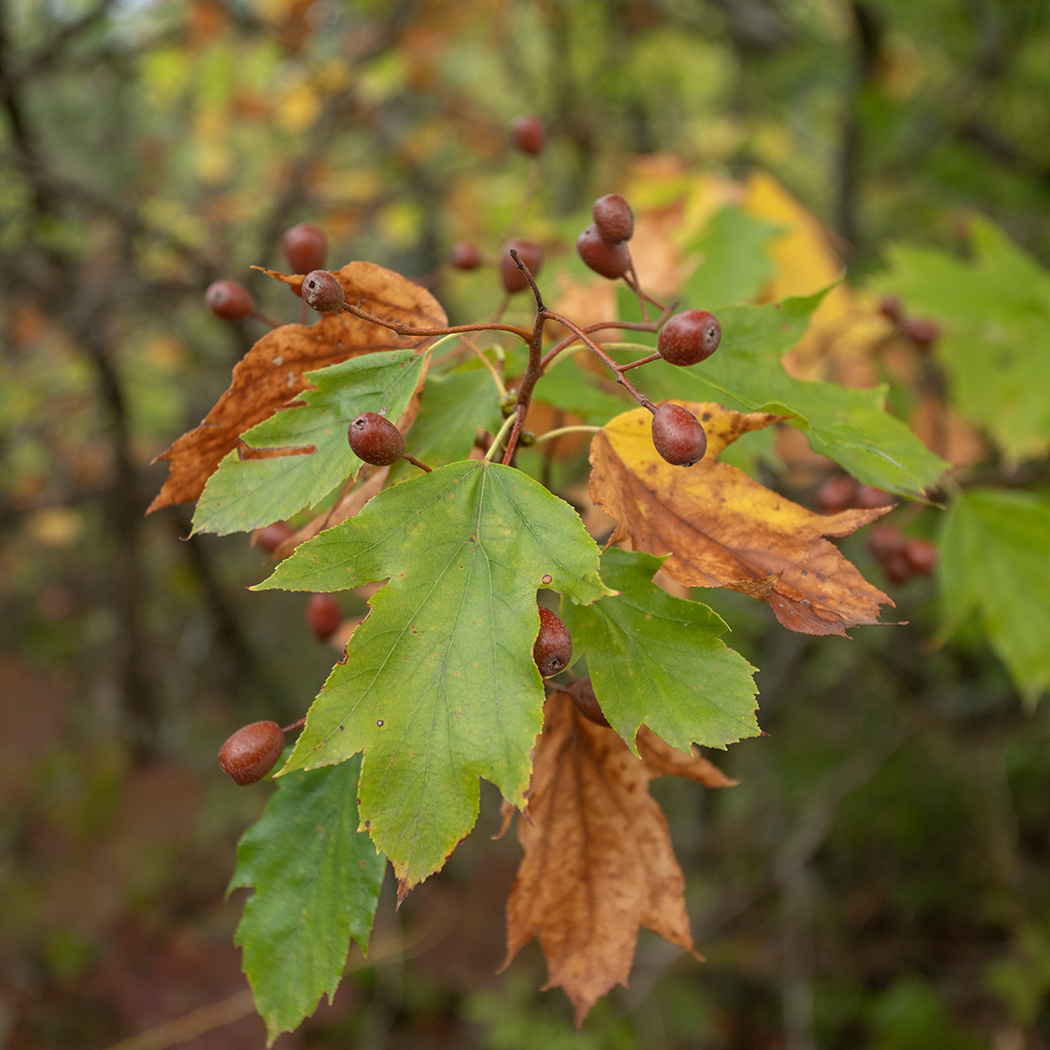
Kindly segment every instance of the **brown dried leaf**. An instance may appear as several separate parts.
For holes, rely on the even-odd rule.
[[[263,336],[234,368],[231,385],[199,426],[182,436],[157,459],[170,461],[170,474],[146,513],[171,505],[196,499],[224,456],[237,446],[239,435],[293,401],[298,394],[310,387],[303,374],[365,353],[423,346],[427,340],[420,337],[403,337],[345,312],[323,316],[311,326],[285,325]],[[444,311],[429,292],[396,273],[369,262],[352,262],[336,273],[348,299],[375,314],[418,327],[439,327],[448,323]],[[302,276],[275,275],[293,287],[301,286]]]
[[[630,540],[634,548],[657,555],[671,554],[662,569],[669,577],[689,586],[727,587],[768,602],[783,626],[800,633],[845,635],[847,627],[877,623],[881,604],[893,604],[889,597],[869,583],[825,536],[844,536],[888,512],[889,508],[847,510],[837,515],[817,515],[757,483],[741,471],[715,459],[724,448],[745,433],[775,423],[779,417],[761,413],[739,414],[714,403],[684,403],[703,423],[709,437],[705,459],[691,468],[672,467],[659,456],[651,440],[651,415],[643,408],[619,415],[592,441],[590,490],[593,501],[619,522],[611,541]]]
[[[575,1007],[578,1027],[592,1006],[617,983],[626,985],[641,924],[696,956],[683,897],[684,879],[672,849],[666,819],[646,787],[650,779],[667,774],[686,776],[712,787],[732,783],[704,759],[677,751],[643,727],[637,738],[642,761],[635,757],[616,733],[579,716],[566,693],[555,693],[547,700],[543,730],[537,744],[526,819],[519,820],[518,832],[525,854],[507,904],[508,948],[504,969],[524,944],[538,936],[549,969],[548,987],[561,986]]]

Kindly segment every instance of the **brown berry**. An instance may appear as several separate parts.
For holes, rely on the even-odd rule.
[[[869,547],[875,558],[881,562],[885,562],[886,558],[893,554],[902,552],[904,541],[899,529],[895,524],[886,523],[875,526],[868,535]]]
[[[916,345],[920,350],[928,350],[940,337],[942,333],[941,327],[934,321],[920,318],[907,321],[902,328],[907,335]]]
[[[205,293],[205,304],[218,316],[228,320],[238,320],[250,315],[255,309],[254,299],[248,290],[236,282],[229,280],[219,280],[209,285]]]
[[[243,727],[229,737],[222,746],[218,755],[219,767],[239,785],[246,785],[259,781],[272,769],[281,755],[284,745],[284,734],[278,725],[271,721],[259,721]]]
[[[543,121],[535,115],[523,115],[515,118],[511,126],[512,138],[518,149],[528,155],[537,156],[543,152],[546,140],[546,130]]]
[[[624,241],[611,242],[603,237],[596,225],[591,224],[579,236],[576,246],[578,254],[587,266],[600,275],[609,279],[618,279],[628,270],[630,260]]]
[[[268,552],[273,552],[290,537],[294,534],[292,529],[283,521],[277,521],[255,532],[255,545]]]
[[[329,313],[339,311],[345,302],[345,294],[341,284],[332,272],[316,268],[304,277],[302,285],[302,297],[312,308],[321,313]]]
[[[306,608],[306,621],[319,642],[327,641],[337,630],[342,620],[341,612],[338,602],[330,593],[317,593],[311,595]]]
[[[541,246],[537,243],[519,238],[510,238],[501,246],[499,262],[501,281],[506,291],[511,294],[526,290],[529,286],[528,280],[509,253],[512,249],[516,251],[521,261],[535,278],[541,269],[543,261],[543,251]]]
[[[577,679],[563,689],[569,696],[575,708],[581,715],[599,726],[610,727],[610,724],[600,708],[592,686],[591,678]]]
[[[479,268],[483,262],[483,256],[478,246],[471,242],[459,242],[454,245],[449,254],[449,265],[458,270],[469,271]]]
[[[323,268],[328,252],[328,243],[326,235],[319,227],[311,223],[302,223],[288,229],[283,236],[283,247],[293,272],[305,274]]]
[[[856,496],[857,488],[856,480],[846,475],[838,475],[827,479],[816,492],[816,503],[824,514],[837,514],[851,507]]]
[[[938,549],[935,544],[925,538],[917,537],[909,537],[904,541],[902,553],[915,575],[930,576],[935,569],[938,561]]]
[[[886,318],[896,325],[900,324],[903,318],[903,309],[901,301],[898,297],[891,295],[886,295],[880,299],[878,307],[880,313]]]
[[[701,310],[687,310],[674,315],[665,324],[658,337],[657,349],[663,359],[675,366],[689,366],[704,361],[718,348],[721,337],[720,323],[711,313]]]
[[[539,605],[540,627],[533,649],[533,656],[542,677],[547,678],[564,671],[571,663],[573,647],[571,635],[563,621],[552,611],[545,606]]]
[[[611,242],[627,241],[633,235],[634,223],[633,213],[626,199],[618,194],[608,194],[596,200],[591,211],[596,226],[602,237]]]
[[[707,436],[702,424],[691,412],[678,404],[666,403],[656,409],[652,422],[652,438],[657,451],[669,464],[686,467],[691,466],[702,459],[707,449]]]
[[[894,499],[885,491],[870,485],[862,485],[857,489],[856,498],[857,506],[864,509],[874,509],[894,504]]]
[[[378,413],[367,412],[358,416],[349,424],[347,435],[350,448],[363,462],[379,466],[391,465],[401,459],[405,452],[404,437],[394,424]]]
[[[881,562],[882,568],[889,581],[895,584],[902,585],[910,581],[913,574],[910,564],[902,550],[889,552]]]

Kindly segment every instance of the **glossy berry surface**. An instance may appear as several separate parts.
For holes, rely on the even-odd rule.
[[[322,313],[328,313],[340,310],[345,301],[345,293],[338,279],[329,271],[318,269],[310,272],[304,277],[302,288],[302,298],[315,310]]]
[[[665,461],[673,465],[687,467],[699,462],[707,450],[707,435],[701,423],[691,412],[679,405],[667,403],[657,408],[652,421],[652,438],[657,451]]]
[[[657,349],[664,360],[675,366],[690,366],[704,361],[718,348],[721,337],[720,323],[711,313],[701,310],[687,310],[674,315],[665,324],[658,337]]]
[[[626,199],[618,194],[609,194],[596,200],[591,211],[596,226],[602,237],[611,242],[618,242],[630,239],[634,229],[634,218],[633,213]]]
[[[623,241],[612,242],[603,238],[596,225],[591,224],[580,234],[576,245],[577,251],[584,263],[593,271],[609,279],[619,278],[627,271],[629,264],[629,256]]]
[[[519,150],[528,155],[537,156],[543,152],[546,140],[546,130],[543,121],[535,115],[522,115],[514,119],[511,126],[511,132],[514,143]]]
[[[563,621],[553,612],[541,604],[538,608],[540,619],[540,628],[533,649],[533,656],[542,677],[550,677],[564,671],[571,663],[573,647],[571,635]]]
[[[374,412],[366,412],[355,418],[349,425],[347,435],[350,448],[363,462],[380,466],[390,465],[402,458],[405,452],[405,439],[396,426],[384,417]]]
[[[516,293],[529,288],[528,280],[509,253],[512,249],[517,252],[523,264],[527,267],[535,278],[539,272],[543,261],[543,251],[541,246],[537,243],[519,238],[512,238],[503,243],[500,252],[500,275],[503,286],[508,293]]]
[[[479,268],[483,262],[483,257],[479,247],[471,242],[459,242],[454,245],[449,254],[449,265],[458,270],[469,271]]]
[[[325,593],[311,594],[306,609],[306,621],[319,642],[327,641],[337,631],[342,619],[341,611],[337,601],[331,594]]]
[[[293,535],[293,531],[283,520],[273,523],[255,533],[255,545],[268,552],[274,552],[287,539]]]
[[[902,553],[911,569],[916,575],[929,576],[935,570],[938,560],[938,550],[935,544],[930,541],[920,537],[909,537],[903,542]]]
[[[326,235],[319,227],[311,223],[302,223],[288,229],[283,236],[283,245],[285,253],[293,272],[305,274],[323,267],[328,253],[328,243]]]
[[[229,737],[219,751],[218,762],[221,769],[239,785],[246,785],[259,781],[274,767],[282,752],[284,745],[284,735],[279,726],[271,721],[259,721],[243,727]]]
[[[854,479],[845,475],[840,475],[827,479],[816,492],[816,502],[822,512],[826,514],[837,514],[851,507],[856,497],[857,485]]]
[[[590,677],[576,681],[565,687],[565,691],[569,696],[575,708],[581,715],[598,726],[611,727],[601,709],[596,698]]]
[[[255,310],[255,303],[249,291],[238,283],[230,280],[220,280],[209,285],[205,293],[205,303],[214,314],[227,320],[238,320],[250,315]]]

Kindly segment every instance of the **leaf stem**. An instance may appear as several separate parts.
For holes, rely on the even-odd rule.
[[[516,419],[515,414],[510,414],[504,421],[501,427],[495,436],[484,458],[484,462],[490,462],[494,457],[501,443],[503,438],[512,427]]]
[[[591,425],[572,425],[553,429],[535,438],[534,444],[539,444],[546,441],[553,440],[563,435],[573,433],[595,433],[601,431],[602,427]]]

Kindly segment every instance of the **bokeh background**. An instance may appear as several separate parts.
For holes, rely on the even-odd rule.
[[[294,321],[298,307],[248,266],[285,267],[279,239],[290,224],[311,220],[329,233],[332,267],[362,257],[427,281],[457,322],[488,316],[501,298],[491,271],[452,275],[441,266],[452,243],[468,238],[491,253],[511,224],[567,258],[595,195],[639,186],[641,208],[670,207],[704,179],[740,184],[763,171],[822,222],[853,283],[863,288],[895,240],[962,251],[972,214],[989,217],[1045,266],[1050,263],[1050,6],[1040,0],[4,0],[0,23],[0,1049],[263,1048],[232,940],[242,897],[223,898],[240,833],[263,810],[269,787],[234,788],[214,765],[220,742],[247,720],[299,718],[337,656],[304,623],[305,595],[246,591],[267,573],[267,556],[242,536],[188,540],[190,507],[143,515],[165,474],[152,458],[203,416],[229,382],[229,369],[265,329],[254,321],[222,322],[203,307],[202,292],[217,277],[245,282],[267,312]],[[1038,1050],[1050,1045],[1050,728],[1045,706],[1029,709],[977,628],[938,646],[935,583],[888,584],[860,539],[847,552],[894,597],[903,626],[857,630],[853,641],[787,634],[762,605],[728,593],[703,593],[734,627],[730,642],[760,668],[762,737],[713,756],[741,785],[707,795],[694,783],[655,782],[683,865],[702,966],[644,931],[630,985],[599,1004],[578,1036],[561,992],[539,992],[546,970],[534,944],[502,975],[504,901],[520,854],[512,835],[494,843],[499,797],[486,790],[478,832],[397,913],[385,887],[368,967],[354,953],[337,1000],[277,1047],[700,1048],[715,1050]],[[764,481],[811,505],[820,469],[786,454],[762,464]],[[550,143],[537,166],[512,148],[507,127],[522,112],[543,117]],[[1046,461],[1030,464],[1019,485],[1046,485]],[[538,187],[532,208],[518,215],[530,179]]]

